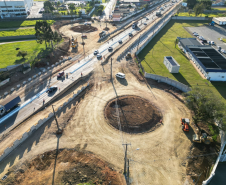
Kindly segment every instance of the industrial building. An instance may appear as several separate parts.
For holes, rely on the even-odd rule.
[[[31,8],[33,5],[33,0],[0,0],[0,15],[2,19],[6,17],[18,17],[25,16],[25,17],[29,15],[30,13]]]
[[[193,40],[196,38],[179,38],[178,37],[179,41],[178,45],[187,55],[194,63],[200,71],[206,78],[207,79],[211,81],[226,81],[226,58],[220,53],[211,46],[207,45],[202,45],[196,40],[197,41]]]
[[[178,73],[180,68],[180,66],[172,56],[165,56],[164,59],[163,64],[164,62],[165,67],[166,66],[170,73]]]
[[[226,17],[214,17],[213,20],[216,24],[221,25],[226,25]]]

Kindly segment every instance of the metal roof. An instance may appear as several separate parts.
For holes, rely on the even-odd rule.
[[[198,45],[202,45],[195,39],[197,38],[179,38],[179,40],[180,44],[184,47],[182,48],[186,48],[186,46],[191,45],[197,46]]]

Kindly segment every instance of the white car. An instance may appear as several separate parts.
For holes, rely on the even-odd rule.
[[[226,54],[226,50],[222,49],[221,48],[221,52],[225,54]]]
[[[200,35],[196,32],[193,32],[194,37],[195,36],[199,36]]]
[[[125,74],[120,72],[119,72],[114,76],[121,78],[125,79],[123,78],[125,78]]]
[[[94,51],[94,55],[96,55],[100,52],[97,50],[96,50]]]
[[[97,59],[101,59],[102,57],[102,55],[101,54],[97,54]]]
[[[215,45],[214,41],[211,41],[211,45]]]

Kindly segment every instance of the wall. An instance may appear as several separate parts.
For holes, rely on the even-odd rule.
[[[187,92],[191,90],[192,89],[188,86],[184,84],[177,81],[173,80],[169,78],[158,75],[156,75],[148,73],[145,72],[145,78],[148,78],[156,80],[159,82],[163,82],[167,84],[175,87],[179,89],[184,92]]]
[[[210,81],[226,81],[226,72],[208,72],[208,77]]]
[[[178,16],[173,16],[172,19],[175,20],[211,20],[212,18],[198,17],[192,17]]]
[[[14,40],[19,40],[26,39],[24,40],[29,39],[36,39],[35,35],[24,35],[22,36],[14,36],[4,37],[0,37],[0,41],[5,41],[12,40],[16,41]],[[0,24],[5,24],[1,22],[0,22]]]
[[[47,118],[41,119],[26,132],[22,135],[22,138],[18,140],[18,139],[14,141],[13,147],[12,145],[10,148],[6,148],[4,152],[3,153],[0,157],[0,161],[1,161],[6,157],[15,149],[20,145],[36,130],[45,123],[52,118],[53,118],[54,114],[52,113],[50,113]],[[69,98],[67,102],[63,103],[63,106],[59,107],[57,111],[56,112],[62,111],[60,110],[64,107],[74,99],[83,91],[88,87],[89,87],[89,83],[88,82],[87,86],[81,88],[81,90],[78,90],[76,95],[75,93],[73,96],[74,97]]]

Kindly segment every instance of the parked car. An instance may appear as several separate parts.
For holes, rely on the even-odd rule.
[[[195,32],[192,34],[195,36],[199,36],[199,34]]]
[[[122,40],[117,41],[120,43],[118,44],[122,44]]]
[[[211,41],[211,45],[215,45],[214,41]]]
[[[59,73],[58,72],[57,78],[60,78],[64,76],[64,71],[63,71]]]
[[[226,50],[222,49],[221,48],[221,52],[225,54],[226,54]]]
[[[146,20],[148,20],[150,19],[146,17]]]
[[[96,50],[94,51],[94,55],[96,55],[100,52],[97,50]]]
[[[121,78],[125,79],[123,78],[125,78],[125,74],[124,74],[120,72],[119,72],[114,76]]]
[[[51,87],[46,91],[49,93],[50,93],[58,89],[58,87],[57,86],[53,86]]]
[[[108,47],[108,50],[111,51],[113,50],[113,47],[109,46],[111,47]]]
[[[217,46],[219,52],[220,50],[221,52],[221,46]]]
[[[147,25],[147,23],[144,23],[144,25]]]

